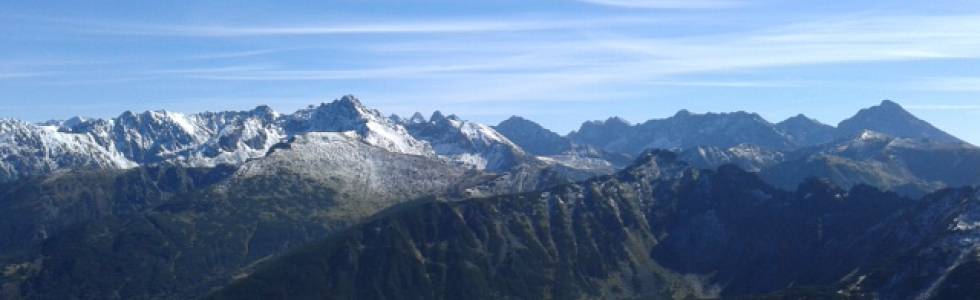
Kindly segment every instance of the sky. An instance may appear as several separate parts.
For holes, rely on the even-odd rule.
[[[125,111],[166,110],[182,112],[245,110],[264,104],[285,113],[354,93],[367,106],[400,115],[437,110],[491,125],[513,115],[522,115],[562,134],[575,129],[584,121],[619,116],[633,122],[667,117],[684,108],[694,112],[751,111],[773,122],[801,113],[832,125],[884,99],[893,99],[921,118],[974,144],[980,144],[980,3],[974,1],[873,1],[689,0],[440,1],[370,0],[326,1],[204,1],[0,1],[0,117],[36,121],[74,117],[114,117]]]

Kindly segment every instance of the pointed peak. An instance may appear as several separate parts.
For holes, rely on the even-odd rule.
[[[137,114],[134,112],[130,110],[127,110],[123,112],[116,118],[121,119],[133,119],[137,117]]]
[[[902,106],[895,102],[891,100],[886,100],[881,101],[879,105],[873,106],[859,111],[859,114],[864,113],[875,113],[882,114],[901,115],[912,116],[912,114],[905,110]]]
[[[415,112],[410,118],[407,122],[413,124],[423,123],[427,122],[426,118],[419,112]]]
[[[903,138],[926,139],[942,143],[951,143],[960,144],[964,142],[919,118],[907,111],[894,101],[884,99],[879,105],[862,109],[851,118],[841,121],[838,127],[840,136],[845,137],[859,136],[866,128],[895,137]]]
[[[462,120],[458,116],[454,114],[451,114],[445,118],[451,120],[459,121]]]
[[[358,116],[363,117],[369,115],[374,115],[378,118],[383,118],[378,111],[367,109],[357,98],[352,95],[346,95],[329,103],[322,103],[320,106],[309,109],[318,113],[316,114],[325,114],[339,116],[354,117]]]
[[[514,115],[512,115],[512,116],[500,123],[511,121],[526,122],[530,122],[530,120],[528,120],[520,116]]]
[[[353,95],[348,94],[343,96],[339,99],[334,102],[336,102],[348,104],[356,106],[363,106],[363,105],[358,98]]]
[[[437,110],[433,112],[429,120],[431,122],[441,121],[446,119],[446,117],[438,110]]]
[[[320,105],[317,109],[335,109],[339,108],[345,110],[356,111],[360,113],[367,110],[364,106],[359,99],[352,95],[345,95],[340,98],[333,101],[329,103],[324,103]]]
[[[801,113],[787,119],[788,120],[813,120],[804,114]]]
[[[876,122],[894,123],[900,120],[903,122],[923,122],[907,111],[898,104],[890,100],[883,100],[879,105],[873,106],[859,110],[855,115],[848,119],[843,120],[840,125],[845,125],[850,122]],[[869,128],[858,128],[854,131],[859,131],[861,129],[869,129],[882,130],[879,128]]]
[[[786,119],[777,124],[800,124],[807,123],[812,124],[825,125],[817,120],[809,117],[801,113]]]
[[[501,121],[496,127],[511,127],[532,128],[543,128],[541,125],[533,121],[524,118],[519,116],[514,115],[505,120]]]

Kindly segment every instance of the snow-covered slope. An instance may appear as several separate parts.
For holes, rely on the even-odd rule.
[[[41,175],[65,168],[87,169],[128,168],[137,165],[117,152],[105,149],[93,140],[90,136],[59,132],[54,126],[39,126],[18,121],[8,120],[0,120],[0,176],[0,181],[6,181],[24,177]]]
[[[262,106],[250,111],[234,112],[204,113],[189,115],[164,111],[153,111],[140,113],[126,112],[113,119],[95,119],[72,123],[67,122],[58,129],[62,133],[89,137],[106,150],[117,153],[139,164],[150,164],[169,162],[198,166],[209,166],[221,163],[235,164],[263,155],[266,150],[281,139],[284,133],[276,124],[279,115],[266,106]]]
[[[432,150],[427,144],[416,139],[400,124],[382,115],[379,111],[365,108],[355,96],[348,95],[331,103],[323,104],[317,107],[312,107],[299,111],[292,115],[286,116],[283,120],[283,126],[288,134],[298,134],[308,132],[337,132],[354,131],[364,142],[393,152],[420,155],[432,155]]]
[[[163,111],[151,111],[140,113],[126,112],[113,119],[94,119],[74,118],[64,121],[52,121],[36,124],[14,121],[3,121],[0,144],[3,160],[0,170],[0,182],[24,176],[42,175],[60,169],[94,168],[111,169],[163,163],[172,163],[191,166],[212,166],[218,164],[241,164],[255,158],[263,157],[272,146],[294,136],[312,132],[346,132],[365,143],[391,152],[435,157],[435,153],[427,143],[413,138],[404,126],[385,117],[380,112],[364,107],[357,98],[349,95],[332,102],[310,107],[287,115],[278,114],[266,105],[247,111],[208,112],[196,114],[185,114]]]
[[[555,155],[541,156],[536,157],[540,160],[553,165],[558,165],[573,169],[592,172],[598,174],[611,174],[627,166],[634,161],[633,157],[624,154],[605,151],[591,146],[583,145],[572,145],[571,149]]]
[[[398,198],[436,193],[442,194],[452,187],[459,185],[466,186],[461,182],[477,176],[463,176],[468,170],[462,167],[453,165],[433,156],[426,156],[390,151],[371,144],[353,131],[343,132],[310,132],[294,136],[287,141],[274,146],[264,158],[250,161],[242,165],[234,177],[242,179],[258,176],[296,175],[333,187],[340,193],[360,199],[382,199],[386,201],[405,200]],[[373,211],[381,208],[372,206]],[[377,205],[390,205],[386,202]]]
[[[235,112],[207,113],[195,115],[201,122],[201,127],[206,128],[210,134],[207,142],[188,153],[177,158],[185,160],[187,164],[194,165],[237,164],[265,154],[271,146],[281,141],[285,136],[284,130],[276,123],[280,115],[267,106],[261,106],[251,111]]]
[[[408,127],[410,134],[429,143],[437,154],[467,166],[478,169],[492,171],[506,171],[533,157],[529,156],[518,146],[489,126],[463,120],[453,115],[445,116],[437,110],[428,121],[423,121],[414,115],[408,122],[402,123]]]
[[[696,167],[703,168],[714,168],[726,164],[734,164],[747,171],[752,172],[758,172],[767,167],[784,161],[784,155],[782,152],[769,150],[755,145],[747,144],[742,144],[733,147],[725,148],[709,146],[704,146],[694,147],[681,152],[680,155],[681,159]]]

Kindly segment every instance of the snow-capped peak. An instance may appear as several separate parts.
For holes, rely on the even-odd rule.
[[[348,95],[330,103],[326,103],[316,107],[302,110],[290,116],[285,122],[285,126],[288,133],[293,134],[308,132],[335,132],[354,131],[359,135],[369,144],[394,152],[419,155],[433,155],[430,147],[425,143],[414,139],[403,126],[382,115],[379,111],[367,108],[354,96]]]
[[[520,163],[526,156],[523,150],[501,134],[489,126],[464,120],[454,115],[446,116],[436,110],[428,122],[412,122],[407,125],[412,135],[431,144],[436,153],[473,168],[497,171],[508,169]]]
[[[367,108],[355,96],[347,95],[328,103],[308,107],[291,114],[279,114],[268,106],[260,106],[248,111],[209,112],[190,114],[165,111],[125,112],[112,119],[88,119],[80,118],[36,124],[4,120],[0,133],[0,154],[7,155],[1,168],[0,182],[24,175],[39,175],[59,169],[84,167],[118,168],[161,163],[174,163],[197,166],[210,166],[223,163],[238,164],[266,155],[273,146],[290,137],[320,132],[344,134],[364,143],[389,152],[427,156],[439,156],[481,169],[502,170],[520,163],[525,155],[521,149],[489,126],[465,121],[454,115],[446,116],[437,111],[429,121],[416,112],[409,120],[386,117],[376,110]]]
[[[0,154],[3,158],[0,162],[0,181],[12,180],[20,177],[42,175],[61,169],[84,169],[129,168],[137,165],[118,153],[105,148],[94,141],[90,136],[67,133],[58,131],[58,127],[49,125],[41,126],[13,120],[0,120]]]

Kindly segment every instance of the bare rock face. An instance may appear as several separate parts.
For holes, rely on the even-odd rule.
[[[570,140],[556,133],[544,128],[540,125],[532,121],[517,116],[513,116],[497,124],[494,128],[495,129],[526,151],[534,155],[541,156],[546,156],[559,155],[571,151],[573,146]]]
[[[797,147],[793,140],[775,126],[756,114],[747,112],[695,114],[682,110],[672,117],[652,120],[634,126],[620,119],[612,118],[603,122],[587,122],[577,131],[569,134],[569,138],[576,143],[593,146],[613,152],[636,154],[646,149],[658,148],[663,149],[681,150],[699,146],[713,146],[727,148],[743,144],[751,144],[774,150],[786,150]]]
[[[833,141],[835,137],[835,127],[821,123],[802,114],[799,114],[776,124],[776,127],[783,132],[798,146],[810,146],[822,144]]]
[[[871,130],[895,137],[915,139],[925,139],[942,143],[964,144],[963,141],[941,130],[911,114],[898,104],[889,100],[883,100],[880,105],[860,110],[855,116],[841,122],[837,129],[837,136],[843,138],[850,138],[859,135],[866,130]]]

